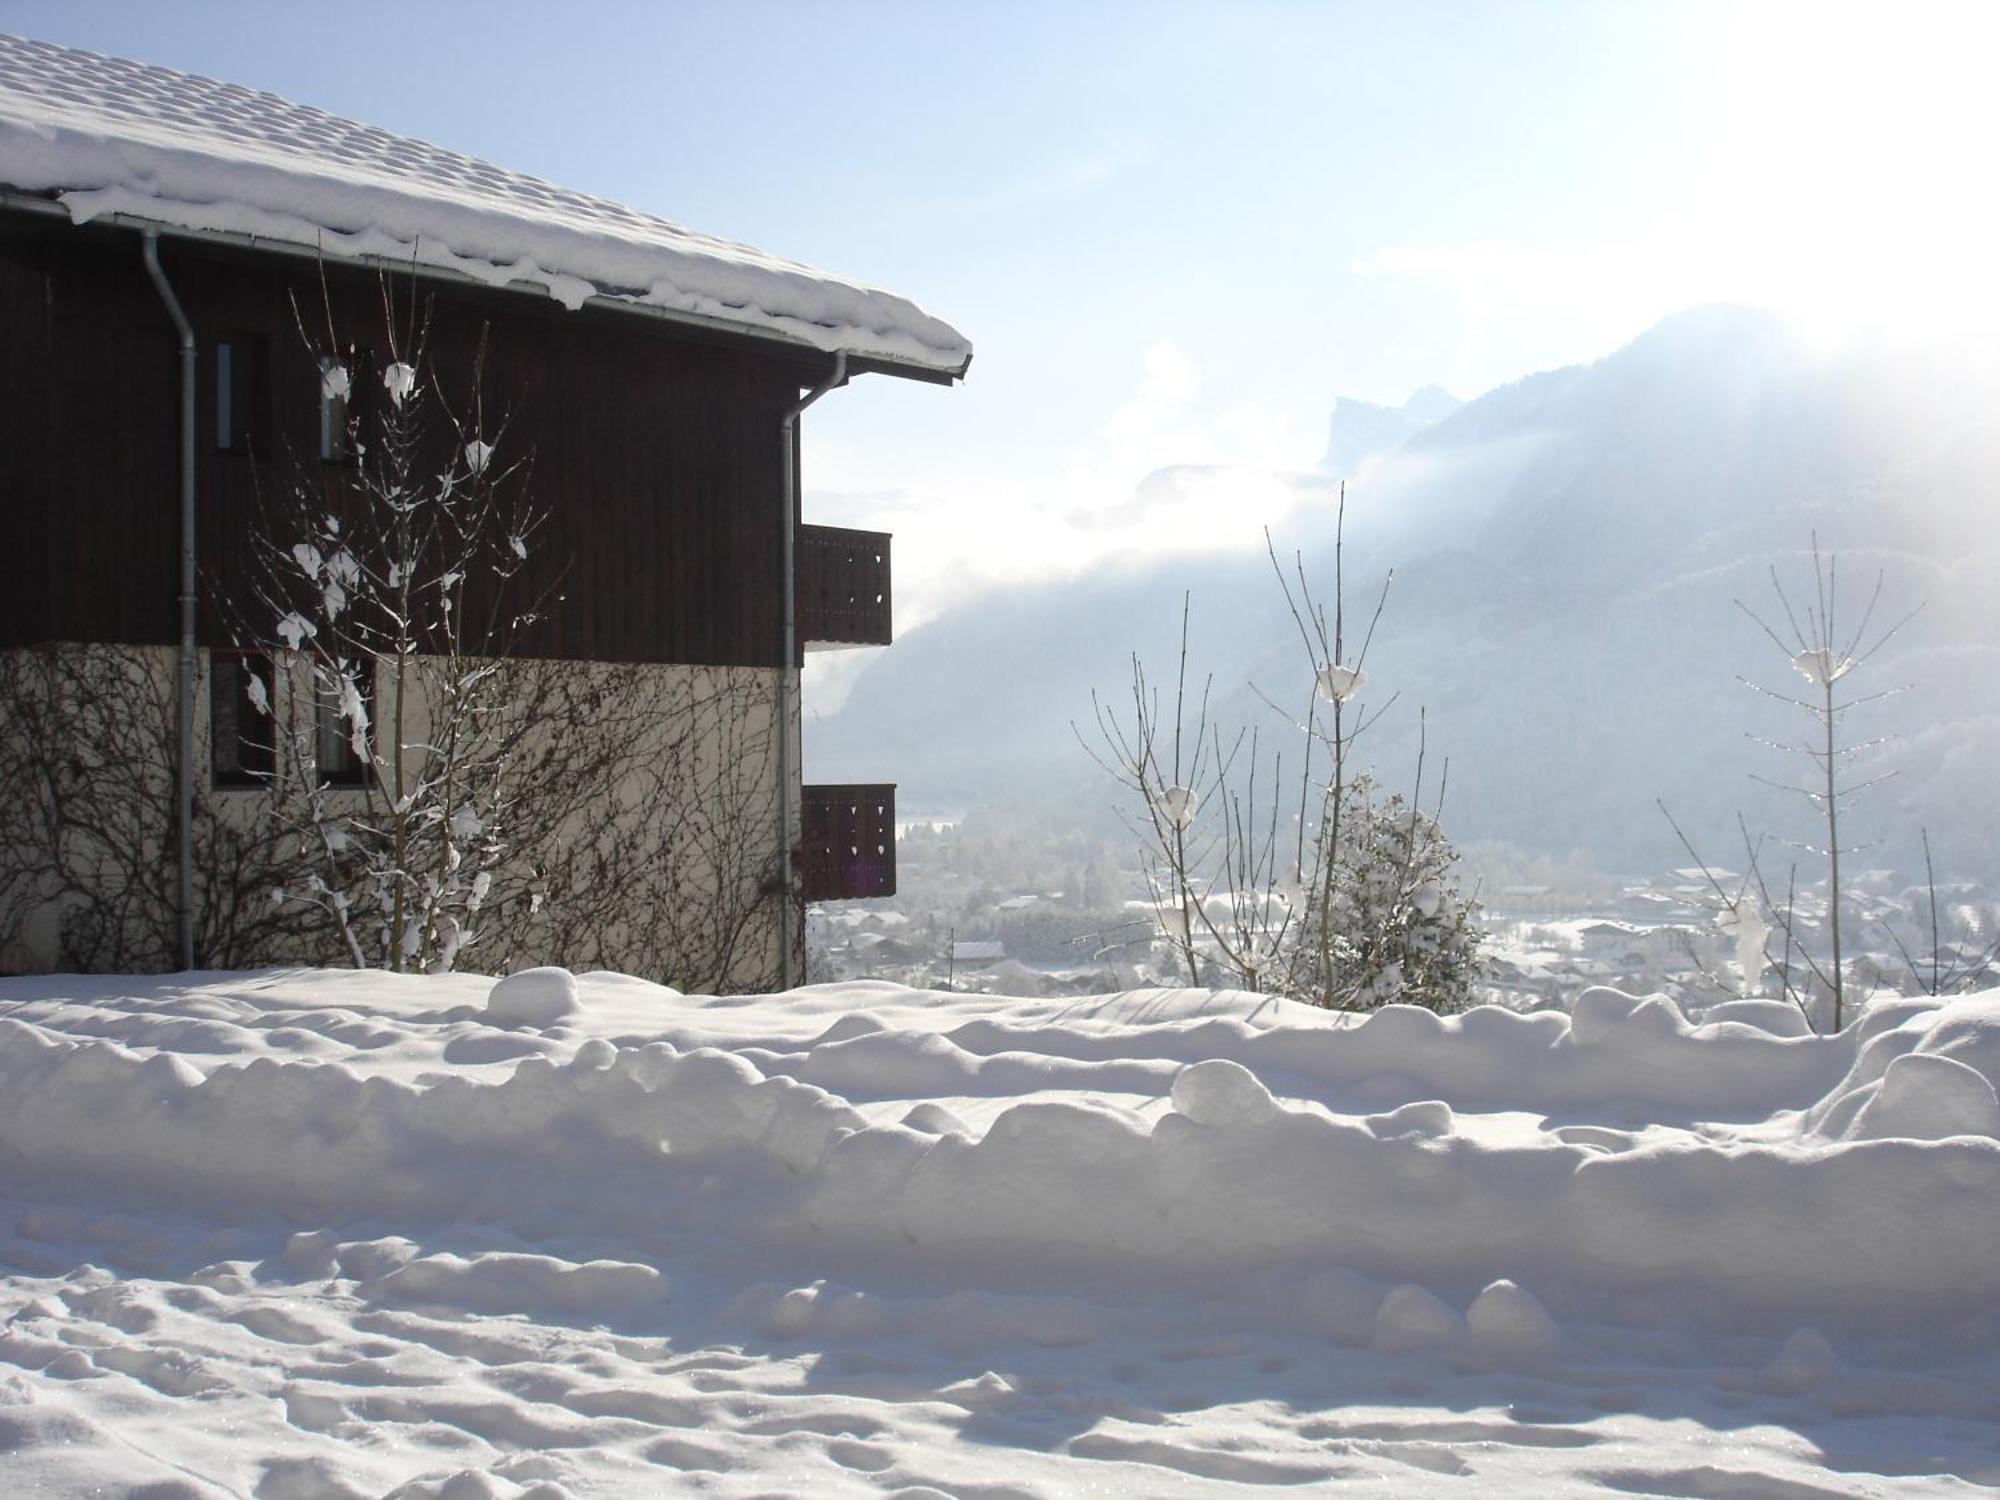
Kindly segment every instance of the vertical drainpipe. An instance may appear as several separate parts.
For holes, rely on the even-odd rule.
[[[176,721],[177,752],[176,787],[178,861],[176,903],[181,969],[194,968],[193,860],[194,724],[196,665],[196,344],[193,330],[159,263],[157,230],[143,230],[142,250],[145,266],[178,333],[180,363],[180,497],[179,640]]]
[[[787,410],[781,425],[784,476],[781,521],[782,660],[777,703],[781,865],[782,988],[791,989],[798,981],[795,959],[797,911],[792,832],[795,815],[791,738],[791,720],[798,651],[796,607],[796,533],[798,521],[797,429],[799,416],[826,393],[846,381],[847,354],[840,351],[828,375]]]

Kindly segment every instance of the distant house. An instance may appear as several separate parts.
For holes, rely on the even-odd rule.
[[[975,968],[981,967],[1003,961],[1006,957],[1004,944],[997,940],[963,940],[952,943],[952,958],[954,965]]]
[[[849,946],[850,953],[857,960],[865,961],[871,967],[870,972],[879,970],[880,966],[909,964],[918,961],[921,955],[903,940],[877,932],[862,932],[855,936]]]
[[[549,514],[534,562],[566,601],[517,637],[519,654],[738,684],[755,722],[719,730],[714,753],[745,742],[769,745],[753,769],[773,794],[740,867],[759,905],[719,983],[792,982],[802,973],[802,902],[894,892],[894,786],[813,786],[800,772],[798,673],[811,646],[891,640],[889,537],[803,523],[797,421],[811,401],[866,373],[947,385],[966,374],[971,346],[953,329],[900,297],[442,149],[241,87],[35,41],[0,36],[0,388],[8,405],[4,549],[0,549],[0,656],[74,647],[112,655],[158,687],[176,747],[144,787],[142,859],[159,867],[94,893],[89,872],[41,884],[21,818],[0,829],[0,970],[101,964],[113,952],[163,968],[295,957],[246,950],[206,871],[191,868],[191,817],[242,817],[240,648],[217,604],[245,590],[258,505],[292,463],[336,462],[316,323],[381,330],[384,282],[430,306],[429,356],[439,368],[470,369],[483,349],[483,389],[514,406],[508,441],[535,454],[533,494]],[[51,722],[0,724],[9,738],[54,732],[88,745],[101,733],[88,704],[66,703]],[[653,912],[607,911],[601,932],[645,930]],[[677,881],[726,878],[675,856]],[[605,937],[590,960],[620,964],[618,940]]]
[[[1713,932],[1684,923],[1644,924],[1610,920],[1592,920],[1577,925],[1576,930],[1583,960],[1608,966],[1608,971],[1637,981],[1714,965],[1720,960]]]

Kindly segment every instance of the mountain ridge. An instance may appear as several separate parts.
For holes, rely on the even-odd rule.
[[[1366,748],[1393,783],[1414,755],[1419,703],[1433,755],[1452,757],[1451,833],[1557,855],[1585,846],[1610,868],[1652,869],[1676,857],[1671,834],[1651,804],[1664,795],[1722,863],[1739,856],[1734,814],[1743,807],[1757,826],[1799,827],[1795,813],[1748,780],[1790,770],[1744,741],[1745,732],[1790,733],[1737,679],[1782,685],[1786,666],[1735,605],[1774,609],[1767,572],[1776,565],[1795,588],[1810,577],[1809,537],[1839,553],[1843,578],[1886,571],[1886,607],[1927,597],[1932,605],[1873,668],[1882,686],[1911,685],[1893,711],[1860,714],[1857,735],[1909,730],[1879,758],[1902,775],[1876,796],[1870,816],[1898,833],[1928,822],[1962,867],[1994,859],[1991,824],[1962,810],[1985,803],[1981,760],[2000,763],[2000,728],[1974,708],[2000,698],[2000,596],[1986,581],[2000,565],[1990,526],[2000,440],[1991,388],[1928,356],[1886,346],[1819,356],[1766,313],[1709,307],[1674,316],[1599,361],[1531,375],[1466,402],[1365,462],[1347,486],[1348,609],[1371,608],[1383,573],[1396,572],[1370,675],[1404,699]],[[1278,727],[1249,684],[1283,701],[1301,672],[1296,635],[1263,556],[1214,554],[1100,569],[1064,584],[1023,583],[975,596],[909,635],[861,675],[841,712],[809,725],[807,766],[831,780],[896,766],[908,807],[950,808],[1023,792],[1089,798],[1112,794],[1069,728],[1090,721],[1091,695],[1129,696],[1134,652],[1158,681],[1172,669],[1183,592],[1193,597],[1192,670],[1214,676],[1217,708],[1233,721]],[[1329,579],[1337,488],[1323,474],[1286,476],[1296,503],[1274,540],[1315,579]],[[882,744],[923,747],[884,757]]]

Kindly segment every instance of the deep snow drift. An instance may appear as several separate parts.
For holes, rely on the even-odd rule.
[[[1482,1010],[1448,1021],[1405,1007],[1345,1018],[1255,996],[1157,990],[1077,1001],[1006,1000],[856,983],[746,999],[689,998],[622,976],[541,970],[493,980],[293,971],[170,979],[0,980],[0,1489],[10,1494],[580,1496],[694,1490],[723,1494],[1195,1494],[1340,1477],[1360,1493],[1802,1495],[1958,1490],[2000,1483],[1993,1334],[2000,1301],[2000,997],[1877,1004],[1840,1038],[1810,1037],[1783,1006],[1739,1002],[1692,1028],[1669,1003],[1591,990],[1569,1017]]]

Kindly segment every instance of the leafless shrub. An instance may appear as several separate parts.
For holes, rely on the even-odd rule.
[[[1097,742],[1082,741],[1093,758],[1136,798],[1138,811],[1127,820],[1146,849],[1161,926],[1193,984],[1204,983],[1204,959],[1242,988],[1272,989],[1331,1008],[1367,1008],[1398,1000],[1450,1011],[1466,1004],[1479,966],[1472,905],[1458,895],[1453,851],[1437,823],[1445,788],[1440,776],[1433,808],[1425,811],[1425,763],[1420,748],[1411,796],[1381,797],[1374,777],[1354,771],[1354,743],[1396,699],[1371,710],[1356,699],[1366,679],[1366,659],[1390,589],[1386,579],[1357,646],[1349,638],[1344,607],[1344,494],[1337,528],[1331,616],[1316,598],[1298,558],[1288,573],[1272,547],[1270,559],[1309,667],[1305,712],[1299,717],[1259,693],[1301,739],[1298,760],[1288,777],[1281,753],[1266,755],[1256,728],[1227,731],[1211,719],[1209,681],[1191,698],[1188,681],[1188,600],[1184,599],[1180,653],[1170,718],[1140,659],[1134,658],[1130,705],[1123,713],[1092,695]]]

